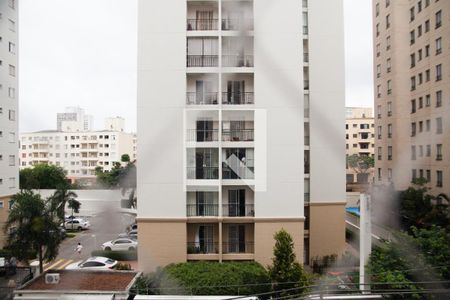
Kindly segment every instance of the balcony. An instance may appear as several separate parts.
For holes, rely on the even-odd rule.
[[[225,217],[254,217],[255,215],[254,204],[246,204],[231,203],[227,204],[223,204],[222,210],[223,208],[222,215]]]
[[[187,141],[190,142],[213,142],[218,141],[218,130],[216,129],[206,130],[192,129],[188,129],[187,132]]]
[[[217,242],[216,242],[197,241],[199,242],[188,242],[187,245],[187,254],[215,254],[219,253],[219,246]]]
[[[217,180],[219,177],[219,168],[217,167],[210,167],[206,166],[204,167],[187,167],[187,179],[196,180],[194,179],[201,180]]]
[[[254,253],[254,242],[242,241],[227,241],[229,242],[224,242],[222,245],[222,250],[224,254],[249,254]]]
[[[187,22],[187,30],[190,31],[207,31],[218,30],[218,19],[188,19]]]
[[[216,92],[207,92],[201,93],[191,92],[187,92],[186,95],[186,103],[189,105],[214,105],[218,104],[218,93]]]
[[[218,55],[187,55],[187,67],[218,67]]]
[[[222,104],[227,105],[249,105],[254,104],[254,93],[252,92],[238,92],[240,93],[232,92],[223,92],[222,95]]]
[[[223,130],[222,136],[222,140],[224,141],[231,142],[245,142],[254,141],[254,129],[242,129],[240,130]]]
[[[240,166],[231,168],[224,163],[224,165],[222,169],[222,176],[224,180],[241,179],[254,179],[254,169],[253,165],[252,167],[246,165],[242,163],[242,165]]]
[[[232,55],[234,54],[227,55],[227,54],[222,56],[222,66],[225,67],[253,67],[254,65],[253,59],[253,55]]]
[[[187,213],[187,217],[201,217],[214,216],[218,216],[218,204],[187,204],[186,211]]]
[[[223,18],[222,21],[222,30],[227,31],[252,31],[253,29],[253,19],[249,18],[244,19],[242,18],[231,18],[233,19],[227,18]]]

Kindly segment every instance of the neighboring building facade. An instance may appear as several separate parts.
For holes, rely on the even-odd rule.
[[[0,2],[0,63],[0,164],[0,226],[2,229],[8,216],[9,204],[10,199],[18,190],[19,179],[18,172],[19,168],[18,163],[18,143],[17,139],[18,133],[18,32],[18,1],[9,0]],[[3,248],[6,237],[3,229],[0,232],[0,248]]]
[[[21,169],[31,167],[36,164],[43,163],[59,166],[63,168],[67,171],[67,177],[73,182],[77,181],[89,183],[95,181],[95,167],[101,167],[107,171],[111,170],[115,162],[120,162],[122,154],[127,154],[133,157],[133,138],[134,134],[115,131],[105,130],[101,131],[66,132],[52,131],[43,131],[28,133],[24,133],[20,135],[20,165]]]
[[[110,117],[105,119],[105,124],[104,128],[107,130],[117,131],[121,131],[121,132],[125,131],[125,119],[121,117]]]
[[[212,1],[166,0],[158,3],[148,0],[139,0],[138,90],[138,112],[139,158],[138,180],[139,268],[147,272],[170,263],[203,260],[223,261],[232,260],[255,260],[267,266],[271,263],[275,232],[283,228],[292,235],[298,260],[308,263],[313,258],[342,252],[345,245],[345,208],[344,103],[344,67],[343,4],[341,0],[285,1],[262,0]]]
[[[354,155],[374,157],[374,121],[372,108],[362,107],[346,107],[346,157]],[[373,176],[373,167],[366,173],[359,173],[347,165],[347,184],[356,183],[365,183],[372,182]]]
[[[414,178],[426,178],[433,194],[443,193],[450,194],[450,143],[448,126],[450,122],[450,103],[449,99],[450,93],[450,8],[448,1],[416,0],[397,0],[393,1],[373,0],[374,37],[375,101],[376,117],[375,182],[381,184],[393,183],[396,189],[406,189]]]
[[[93,115],[86,115],[84,109],[77,107],[66,107],[65,112],[63,113],[57,113],[57,131],[88,131],[92,130],[93,122]]]

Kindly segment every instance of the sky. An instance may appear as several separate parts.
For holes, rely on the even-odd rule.
[[[66,106],[79,106],[84,108],[87,114],[94,114],[94,129],[102,129],[105,117],[120,116],[126,118],[126,130],[136,131],[137,5],[137,0],[21,0],[19,14],[19,54],[20,132],[26,132],[56,128],[56,112],[63,112]],[[346,84],[346,106],[372,106],[372,57],[371,0],[344,0],[345,10]]]

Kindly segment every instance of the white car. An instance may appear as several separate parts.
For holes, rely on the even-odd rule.
[[[130,238],[135,240],[136,238],[137,240],[137,230],[132,230],[126,233],[119,234],[118,238]]]
[[[81,230],[85,230],[90,228],[90,224],[89,222],[82,219],[77,218],[77,219],[70,220],[65,222],[65,228],[68,229]]]
[[[107,243],[102,244],[102,249],[106,251],[125,251],[127,250],[132,251],[137,249],[138,243],[132,239],[128,238],[118,238],[118,239],[106,242]]]
[[[118,262],[109,258],[103,257],[91,257],[86,260],[71,264],[66,267],[66,269],[74,270],[78,269],[87,270],[108,270],[112,269],[116,266]]]

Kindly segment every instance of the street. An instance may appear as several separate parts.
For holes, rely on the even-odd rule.
[[[102,212],[86,219],[91,223],[90,229],[74,233],[77,235],[72,238],[67,238],[61,243],[58,256],[56,259],[48,263],[44,263],[44,272],[51,269],[60,270],[73,263],[84,260],[90,257],[93,250],[101,250],[101,246],[103,243],[117,238],[119,234],[125,232],[127,226],[134,222],[134,216],[121,214],[116,212],[106,210]],[[80,243],[83,247],[81,254],[78,254],[75,250],[78,243]]]

